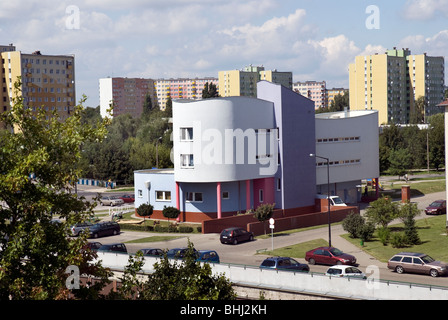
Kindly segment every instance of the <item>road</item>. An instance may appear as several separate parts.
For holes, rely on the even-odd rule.
[[[169,249],[179,247],[186,247],[189,240],[194,244],[195,248],[199,250],[204,249],[216,250],[220,255],[221,263],[226,263],[257,266],[268,256],[256,252],[264,249],[271,250],[273,242],[275,249],[315,239],[328,239],[328,227],[321,228],[299,232],[291,234],[274,237],[274,242],[271,238],[265,239],[257,239],[251,242],[241,243],[235,246],[221,244],[219,240],[219,234],[174,234],[180,238],[167,241],[153,242],[135,244],[127,243],[128,241],[149,237],[153,235],[161,235],[152,233],[131,231],[122,231],[120,235],[100,238],[95,240],[105,244],[117,242],[121,242],[126,243],[129,253],[134,253],[140,249],[153,247],[154,248]],[[448,276],[434,278],[425,275],[407,274],[397,274],[386,268],[388,264],[378,261],[344,239],[339,235],[347,233],[343,230],[341,225],[332,225],[332,245],[347,253],[354,255],[358,260],[359,268],[369,276],[376,276],[383,280],[396,281],[448,287]],[[417,198],[410,200],[418,204],[419,209],[423,209],[436,199],[445,199],[445,192],[440,192]],[[310,266],[311,272],[323,273],[327,270],[328,266],[316,265]],[[377,266],[379,273],[373,274],[366,269],[372,266]],[[427,218],[427,216],[423,213],[416,219]],[[303,259],[297,259],[299,262],[306,263]],[[361,213],[365,210],[361,207]],[[97,195],[95,193],[89,195]]]

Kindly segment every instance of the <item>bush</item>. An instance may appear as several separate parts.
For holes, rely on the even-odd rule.
[[[397,248],[402,248],[406,246],[407,244],[407,240],[405,234],[398,232],[394,232],[391,237],[391,243],[392,247]]]
[[[359,238],[360,238],[365,242],[371,239],[375,230],[375,228],[374,224],[370,223],[365,223],[361,228],[359,231]]]
[[[345,218],[342,223],[343,229],[349,233],[351,238],[359,238],[361,234],[363,226],[365,225],[365,220],[361,215],[356,213],[352,213]]]
[[[390,229],[386,227],[381,227],[377,229],[377,233],[378,237],[379,238],[381,243],[385,246],[386,246],[389,241],[390,235]]]
[[[179,226],[178,231],[180,233],[192,233],[194,231],[193,228],[194,227],[186,226]]]

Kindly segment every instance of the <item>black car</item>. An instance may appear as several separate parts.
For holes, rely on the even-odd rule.
[[[98,250],[98,251],[109,252],[114,252],[127,253],[127,249],[124,243],[116,243],[112,244],[105,244],[101,246]]]
[[[96,238],[104,236],[112,235],[116,235],[120,233],[120,227],[118,223],[114,222],[99,222],[89,227],[89,232],[91,237]]]
[[[298,271],[309,272],[310,269],[308,265],[300,263],[294,259],[289,257],[271,257],[266,259],[261,263],[260,268],[268,269],[283,270],[294,271]]]
[[[248,241],[252,241],[254,238],[253,232],[249,232],[239,227],[233,227],[229,228],[223,229],[220,235],[220,241],[223,245],[225,243],[230,243],[235,245],[239,243],[240,242]]]

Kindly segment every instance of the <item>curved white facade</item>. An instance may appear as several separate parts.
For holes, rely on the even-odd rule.
[[[244,97],[229,97],[197,101],[183,100],[177,100],[173,102],[173,131],[175,180],[179,182],[218,182],[235,181],[262,178],[274,175],[277,169],[277,136],[274,127],[274,120],[273,103],[259,99]]]

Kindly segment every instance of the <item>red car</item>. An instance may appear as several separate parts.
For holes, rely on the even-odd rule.
[[[125,203],[132,203],[136,200],[135,199],[133,195],[124,195],[118,198],[122,199]]]
[[[349,254],[344,253],[340,250],[336,248],[332,247],[320,247],[306,252],[305,260],[312,264],[340,265],[342,264],[347,265],[356,265],[356,258]]]
[[[435,214],[437,215],[446,213],[446,201],[444,200],[437,200],[433,202],[432,202],[429,206],[425,208],[425,212],[427,215],[431,215]]]

